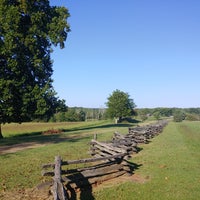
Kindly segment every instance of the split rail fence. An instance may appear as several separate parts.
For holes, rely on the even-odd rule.
[[[101,183],[107,180],[115,178],[126,174],[128,175],[132,174],[135,164],[128,161],[132,154],[138,152],[138,143],[147,143],[149,139],[162,132],[163,128],[167,123],[166,121],[162,121],[162,122],[155,124],[145,126],[130,128],[128,130],[128,134],[124,135],[117,132],[114,133],[111,142],[100,142],[95,139],[97,138],[91,140],[90,145],[90,150],[92,157],[83,159],[63,161],[60,156],[56,156],[54,163],[45,164],[41,167],[43,168],[42,175],[45,176],[53,176],[52,191],[55,200],[64,200],[69,199],[73,192],[79,190],[79,188],[82,188]],[[68,169],[68,166],[73,164],[77,165],[74,168],[70,166]],[[48,168],[52,168],[51,172]],[[67,168],[62,166],[67,166]]]

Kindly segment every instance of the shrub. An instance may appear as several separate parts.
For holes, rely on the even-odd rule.
[[[189,121],[199,121],[200,119],[200,117],[198,115],[194,114],[186,114],[186,118],[185,119]]]
[[[178,111],[175,112],[173,116],[173,120],[176,122],[182,122],[185,118],[185,114],[182,112],[178,110]]]

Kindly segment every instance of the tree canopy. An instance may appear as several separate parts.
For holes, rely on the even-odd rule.
[[[53,80],[51,78],[53,72],[52,65],[52,61],[50,57],[52,50],[52,45],[64,48],[64,43],[70,30],[69,24],[66,22],[69,15],[68,9],[64,7],[50,6],[50,5],[48,0],[0,0],[0,123],[13,122],[18,122],[27,121],[49,115],[55,111],[58,105],[63,104],[63,101],[59,101],[53,88],[52,84]],[[2,136],[0,132],[0,137]]]
[[[185,118],[185,113],[180,110],[177,110],[174,112],[173,119],[175,122],[182,122]]]
[[[124,92],[117,89],[118,90],[113,91],[113,93],[108,97],[108,101],[106,102],[107,108],[108,106],[107,112],[110,117],[115,118],[119,120],[120,120],[124,117],[129,117],[135,114],[134,109],[136,106],[133,100],[133,99],[130,98],[129,94]]]

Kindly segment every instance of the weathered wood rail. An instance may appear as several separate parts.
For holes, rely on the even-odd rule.
[[[69,196],[80,187],[85,187],[89,185],[101,183],[101,182],[118,177],[127,173],[131,173],[129,165],[124,158],[128,153],[123,152],[112,154],[102,157],[94,158],[90,158],[75,160],[62,161],[62,159],[58,156],[55,157],[55,162],[53,163],[46,164],[41,167],[43,168],[42,175],[45,176],[52,176],[53,178],[52,192],[55,200],[61,200],[68,199]],[[62,169],[62,165],[63,166],[72,164],[76,164],[75,168],[66,169]],[[94,165],[90,165],[85,167],[77,167],[77,165],[84,163],[95,163]],[[48,171],[46,170],[53,167],[53,171]]]
[[[154,137],[160,133],[161,133],[163,129],[167,124],[168,122],[166,120],[162,120],[157,123],[144,126],[140,126],[131,128],[129,128],[129,134],[128,132],[127,137],[132,139],[133,140],[138,143],[148,143],[148,140]]]
[[[93,184],[97,184],[107,180],[115,178],[121,176],[125,174],[131,174],[133,170],[131,164],[128,160],[132,154],[138,152],[138,143],[147,143],[149,139],[159,134],[167,123],[166,120],[158,123],[145,126],[129,128],[126,135],[115,132],[111,141],[109,142],[100,142],[96,140],[96,134],[94,139],[92,139],[90,143],[90,152],[93,157],[84,159],[63,161],[59,156],[56,156],[54,163],[45,164],[41,167],[43,168],[42,175],[45,176],[53,176],[52,192],[55,200],[65,200],[70,198],[74,192],[80,188],[91,186]],[[74,168],[70,165],[76,164]],[[80,165],[84,163],[87,166]],[[52,170],[48,171],[50,167]]]

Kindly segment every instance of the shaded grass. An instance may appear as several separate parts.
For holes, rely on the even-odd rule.
[[[46,131],[50,129],[65,129],[66,131],[68,130],[70,131],[74,129],[80,129],[87,128],[102,124],[108,123],[108,121],[91,121],[89,122],[67,122],[49,123],[31,122],[19,124],[20,123],[14,123],[6,124],[2,125],[2,129],[4,137],[10,137],[24,135],[35,135],[41,133],[42,131]]]
[[[42,132],[49,130],[54,130],[59,129],[63,131],[65,139],[69,134],[71,138],[73,131],[75,135],[85,133],[86,132],[90,133],[91,132],[102,132],[102,130],[110,130],[108,129],[116,130],[125,128],[135,125],[132,123],[128,123],[114,124],[110,121],[104,120],[106,121],[101,121],[79,122],[73,122],[51,123],[24,123],[20,124],[16,123],[6,124],[2,126],[2,129],[4,137],[0,142],[0,146],[4,145],[8,145],[17,144],[24,142],[35,142],[37,141],[38,143],[59,142],[63,139],[63,134],[46,135],[42,135]]]

